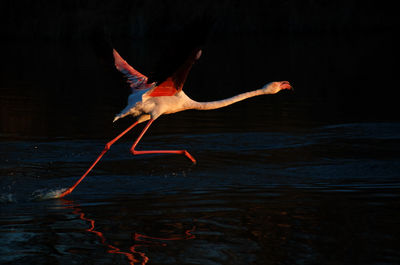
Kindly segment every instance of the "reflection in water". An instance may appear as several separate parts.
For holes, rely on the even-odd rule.
[[[137,250],[137,248],[149,247],[154,246],[168,246],[164,241],[169,241],[184,240],[194,239],[196,237],[191,233],[195,231],[195,227],[189,230],[185,231],[184,236],[175,235],[165,238],[157,237],[153,237],[142,234],[135,232],[133,236],[134,243],[127,251],[123,251],[119,248],[107,242],[107,240],[105,236],[102,232],[95,230],[95,220],[87,217],[79,205],[72,201],[71,200],[61,199],[63,205],[67,208],[73,209],[73,213],[79,216],[80,219],[90,224],[90,228],[85,231],[93,233],[99,238],[101,243],[108,248],[107,252],[111,254],[120,254],[125,256],[129,260],[129,264],[134,265],[139,264],[143,265],[147,263],[149,259],[144,252]]]
[[[399,216],[394,213],[400,204],[399,186],[387,185],[316,185],[307,187],[253,186],[240,185],[236,187],[213,189],[192,189],[188,191],[173,191],[138,195],[111,197],[84,199],[79,202],[64,199],[51,201],[16,203],[6,206],[2,205],[2,215],[0,221],[0,240],[5,243],[0,249],[0,261],[6,264],[23,264],[33,260],[40,264],[173,264],[263,264],[377,264],[381,261],[391,264],[398,264],[398,226]],[[149,236],[154,233],[161,236]]]

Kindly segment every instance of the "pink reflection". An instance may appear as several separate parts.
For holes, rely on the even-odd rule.
[[[161,246],[165,247],[168,244],[162,241],[166,241],[189,240],[195,238],[195,235],[192,234],[196,228],[195,226],[191,229],[185,231],[185,236],[174,235],[170,237],[165,238],[157,237],[153,237],[138,233],[134,232],[133,238],[135,243],[129,249],[129,251],[123,251],[117,247],[107,242],[106,238],[102,232],[95,230],[95,220],[90,218],[86,217],[84,212],[77,204],[72,201],[64,199],[61,199],[66,208],[72,209],[74,214],[75,214],[82,220],[90,224],[90,228],[85,230],[94,234],[99,237],[101,243],[108,248],[107,252],[110,253],[123,255],[129,260],[129,264],[134,265],[142,264],[141,265],[146,264],[149,260],[145,252],[139,251],[138,252],[137,248],[142,247]]]

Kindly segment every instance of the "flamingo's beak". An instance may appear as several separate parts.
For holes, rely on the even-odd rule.
[[[281,89],[284,90],[289,90],[293,91],[293,87],[291,85],[288,81],[282,81],[281,85]]]

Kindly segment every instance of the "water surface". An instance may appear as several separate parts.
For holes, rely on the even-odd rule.
[[[72,194],[63,199],[39,200],[41,196],[69,186],[81,175],[103,148],[105,140],[71,139],[5,140],[1,142],[0,157],[1,183],[0,258],[3,264],[273,264],[398,264],[400,260],[399,247],[400,165],[398,152],[400,140],[398,123],[348,123],[325,126],[312,126],[301,130],[241,131],[224,133],[212,132],[185,134],[148,135],[141,145],[141,149],[162,148],[187,148],[199,162],[195,167],[184,156],[152,155],[134,157],[129,154],[130,138],[116,143],[95,169]]]

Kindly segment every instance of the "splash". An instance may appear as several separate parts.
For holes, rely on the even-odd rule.
[[[37,190],[32,193],[32,197],[31,197],[33,201],[40,201],[54,199],[60,198],[61,194],[68,189],[64,188],[60,188],[62,189],[51,190],[43,189]]]
[[[16,199],[14,194],[8,193],[3,193],[5,194],[0,194],[0,203],[12,203],[16,202]]]

